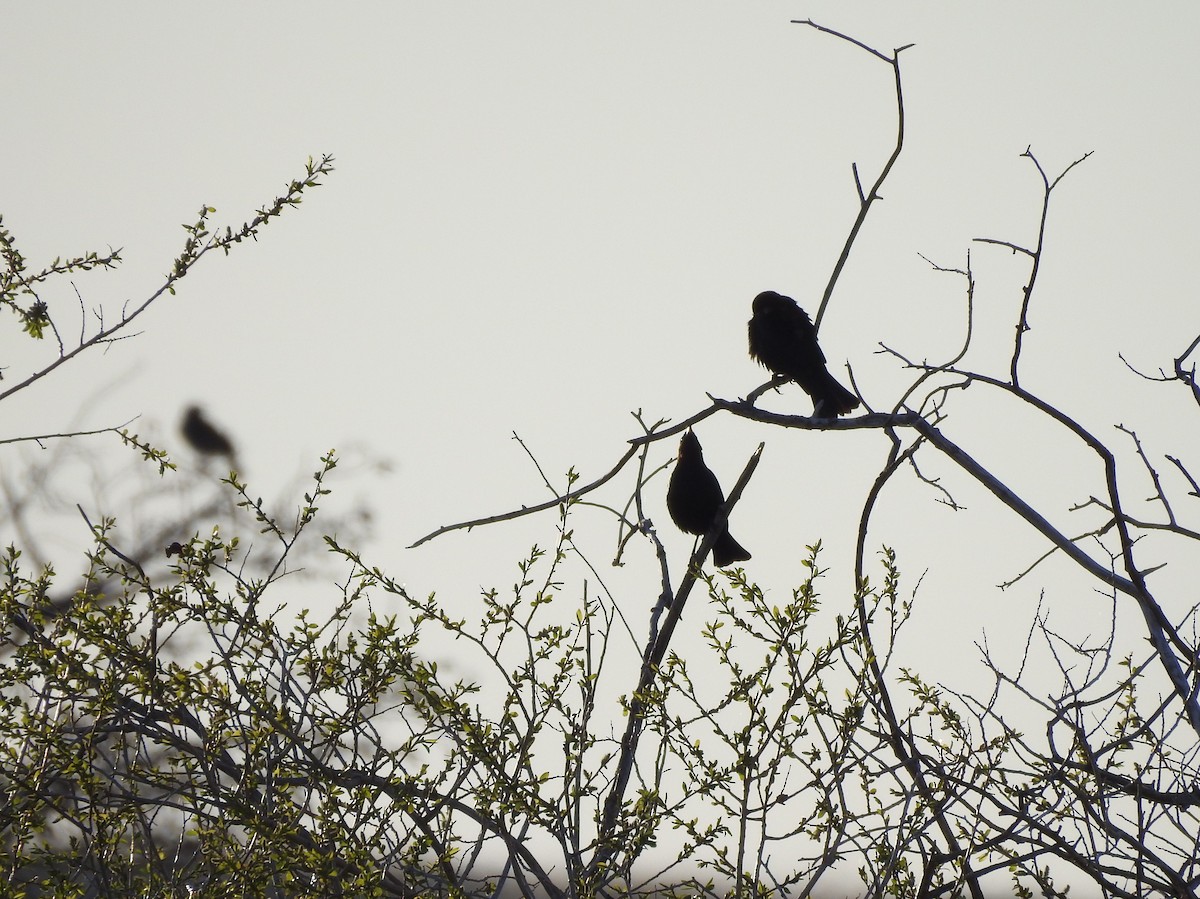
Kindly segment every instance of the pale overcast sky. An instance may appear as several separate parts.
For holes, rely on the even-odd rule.
[[[549,496],[510,433],[519,432],[553,478],[574,464],[588,481],[608,469],[637,431],[629,411],[681,420],[706,405],[705,391],[735,399],[766,379],[746,355],[745,324],[754,294],[775,288],[814,310],[856,208],[851,163],[872,178],[891,147],[895,129],[891,69],[851,45],[788,21],[810,17],[885,51],[903,45],[907,146],[858,242],[820,333],[827,356],[841,374],[848,359],[871,406],[888,409],[910,378],[875,352],[881,340],[917,358],[941,359],[962,340],[962,285],[921,260],[959,267],[972,247],[980,340],[970,365],[1003,374],[1027,264],[972,237],[1033,242],[1042,197],[1027,145],[1052,174],[1094,150],[1054,194],[1044,266],[1026,344],[1025,383],[1119,444],[1113,423],[1139,428],[1162,454],[1197,446],[1197,429],[1159,389],[1136,381],[1116,353],[1148,370],[1167,365],[1199,329],[1192,280],[1198,234],[1195,4],[1039,3],[652,3],[12,4],[5,10],[5,165],[0,176],[0,212],[33,266],[90,249],[124,247],[124,267],[75,279],[87,305],[118,311],[157,288],[201,204],[217,207],[216,223],[239,224],[301,172],[307,156],[334,153],[338,170],[305,203],[227,259],[210,258],[141,321],[142,336],[74,366],[7,406],[3,436],[127,421],[187,459],[175,429],[183,405],[197,400],[238,439],[247,478],[271,497],[331,447],[390,458],[395,471],[346,488],[344,500],[367,495],[379,513],[370,558],[416,590],[466,596],[516,578],[515,561],[532,542],[553,539],[552,516],[443,538],[413,552],[402,548],[437,526],[540,501]],[[1043,585],[1067,615],[1090,615],[1090,588],[1061,563],[1004,595],[993,589],[1047,548],[1011,515],[930,453],[928,464],[970,509],[953,514],[908,476],[886,494],[871,541],[896,545],[910,584],[928,568],[916,618],[941,636],[942,651],[925,659],[932,679],[956,679],[981,633],[1024,632]],[[880,433],[785,432],[718,415],[698,428],[710,462],[728,486],[759,440],[768,442],[763,462],[734,517],[733,532],[754,554],[749,573],[781,596],[799,580],[802,546],[823,538],[831,571],[825,592],[844,597],[858,511],[888,444]],[[1031,497],[1066,531],[1083,532],[1065,509],[1100,489],[1096,465],[1023,411],[977,389],[957,398],[947,433]],[[637,546],[626,570],[601,569],[625,611],[636,619],[658,588],[648,546]],[[662,505],[663,478],[648,509],[681,572],[691,540],[673,529]],[[596,524],[592,560],[606,566],[616,528],[602,513],[580,513]],[[809,402],[795,387],[761,401],[774,410],[809,414]],[[64,282],[49,300],[68,317],[76,299]],[[599,499],[623,504],[628,478]]]

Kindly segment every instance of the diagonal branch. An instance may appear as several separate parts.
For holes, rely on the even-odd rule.
[[[593,872],[605,868],[618,848],[614,839],[621,809],[631,776],[648,706],[645,698],[651,691],[675,628],[682,615],[688,597],[700,574],[702,566],[759,463],[765,445],[760,443],[748,461],[728,497],[689,562],[687,571],[672,601],[661,631],[645,649],[637,687],[630,698],[627,726],[621,741],[616,774],[605,803],[597,841],[597,853],[588,867]]]
[[[635,455],[640,448],[650,443],[665,439],[680,433],[719,411],[719,407],[715,403],[711,406],[670,427],[660,430],[650,429],[647,433],[629,440],[629,448],[609,471],[592,482],[541,503],[516,509],[490,516],[464,521],[440,527],[415,541],[408,548],[413,549],[446,533],[511,520],[555,508],[564,503],[572,502],[590,493],[612,480]],[[772,381],[756,389],[749,395],[756,398],[777,382]]]
[[[211,235],[208,229],[208,215],[214,210],[209,206],[202,207],[196,223],[184,227],[190,233],[181,255],[174,261],[172,269],[160,287],[130,311],[124,312],[116,323],[107,327],[101,322],[99,330],[89,338],[81,336],[80,343],[69,351],[61,352],[55,360],[0,393],[1,401],[44,378],[59,367],[94,347],[121,339],[119,334],[166,293],[174,294],[176,283],[183,278],[202,257],[214,250],[222,250],[227,256],[234,246],[247,238],[256,238],[259,229],[281,214],[285,208],[299,205],[304,191],[321,185],[320,177],[333,171],[333,156],[327,155],[316,162],[309,158],[305,179],[290,182],[287,191],[259,210],[256,216],[236,231],[226,227],[224,234]]]

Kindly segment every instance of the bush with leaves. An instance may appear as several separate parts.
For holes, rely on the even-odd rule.
[[[1133,427],[1134,463],[1019,379],[1052,192],[1077,162],[1053,177],[1027,152],[1045,191],[1036,245],[986,238],[1030,262],[1008,372],[997,376],[962,366],[972,339],[973,267],[934,266],[962,278],[967,322],[962,350],[943,363],[918,362],[885,347],[898,372],[913,376],[885,400],[863,394],[864,414],[837,420],[774,413],[756,405],[776,379],[733,401],[719,398],[680,421],[647,423],[608,473],[538,504],[441,528],[421,539],[541,513],[555,537],[527,553],[512,591],[485,590],[478,610],[412,594],[352,547],[314,530],[336,457],[327,454],[289,527],[267,512],[234,474],[226,482],[243,516],[235,526],[269,533],[275,547],[263,569],[247,573],[240,541],[221,527],[196,531],[159,571],[123,549],[112,519],[96,521],[84,586],[53,602],[54,567],[26,565],[17,546],[7,550],[0,611],[5,643],[0,678],[0,826],[10,883],[27,894],[378,895],[805,895],[858,879],[866,896],[986,895],[1007,884],[1017,895],[1060,895],[1081,879],[1114,896],[1194,896],[1200,883],[1196,605],[1177,610],[1150,588],[1141,552],[1157,536],[1188,552],[1199,538]],[[897,638],[913,610],[892,551],[868,546],[868,529],[890,486],[904,471],[954,507],[952,489],[923,472],[940,462],[954,466],[1015,513],[1109,599],[1114,625],[1099,639],[1057,631],[1041,615],[1031,623],[1028,648],[1041,639],[1062,680],[1047,692],[1043,672],[983,655],[995,682],[990,696],[962,695],[930,683],[897,658]],[[888,455],[862,496],[851,593],[824,599],[820,544],[807,548],[804,579],[781,605],[740,570],[704,571],[710,547],[754,474],[762,448],[753,454],[677,584],[643,501],[657,485],[659,445],[712,415],[733,415],[767,429],[860,430],[881,435]],[[1104,519],[1079,537],[1064,535],[1037,500],[1022,496],[945,432],[957,408],[990,390],[1016,400],[1094,454],[1101,476],[1088,507]],[[618,557],[635,545],[652,551],[660,569],[645,638],[575,538],[577,516],[612,514],[619,524]],[[340,595],[328,612],[293,612],[280,580],[294,554],[321,544],[348,566]],[[814,320],[819,328],[855,241],[905,143],[900,57],[805,21],[890,67],[899,122],[894,149],[872,183],[857,181],[859,208]],[[3,296],[29,334],[58,333],[36,286],[65,264],[29,278],[9,237]],[[283,198],[242,229],[211,238],[203,214],[159,296],[212,248],[227,249],[290,202]],[[710,604],[699,629],[703,652],[680,653],[672,641],[697,586]],[[1183,386],[1188,412],[1200,402],[1191,359],[1198,337],[1155,380]],[[1163,515],[1146,520],[1128,513],[1125,493],[1147,476]],[[470,679],[435,654],[433,635],[452,638],[456,661],[470,659]],[[1143,622],[1138,642],[1116,626],[1129,602]],[[1184,456],[1165,455],[1193,496],[1200,494]],[[296,200],[329,166],[323,159],[286,195]],[[127,432],[127,442],[166,468],[167,457]],[[100,344],[144,306],[90,340]],[[64,265],[106,265],[99,256]]]

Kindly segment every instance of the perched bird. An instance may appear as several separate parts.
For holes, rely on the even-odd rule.
[[[701,445],[690,429],[681,438],[676,465],[671,475],[666,498],[667,507],[673,521],[683,532],[701,536],[707,533],[726,499],[715,475],[704,462]],[[732,563],[751,559],[751,554],[733,539],[726,525],[713,545],[713,560],[718,567],[726,567]]]
[[[801,386],[814,403],[814,416],[835,418],[850,411],[859,405],[859,399],[839,383],[827,370],[826,359],[817,342],[816,331],[808,315],[794,300],[773,291],[764,291],[753,300],[753,314],[748,324],[749,348],[750,355],[773,373],[789,377]]]
[[[192,405],[186,411],[181,427],[183,435],[192,448],[203,455],[210,456],[223,455],[232,459],[234,452],[233,446],[227,436],[213,426],[205,417],[198,407]]]

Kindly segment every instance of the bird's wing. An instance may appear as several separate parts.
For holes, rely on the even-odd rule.
[[[818,344],[815,329],[807,313],[797,305],[792,305],[787,308],[788,329],[792,333],[796,350],[802,361],[807,360],[810,365],[813,358],[818,359],[823,365],[827,360]]]

